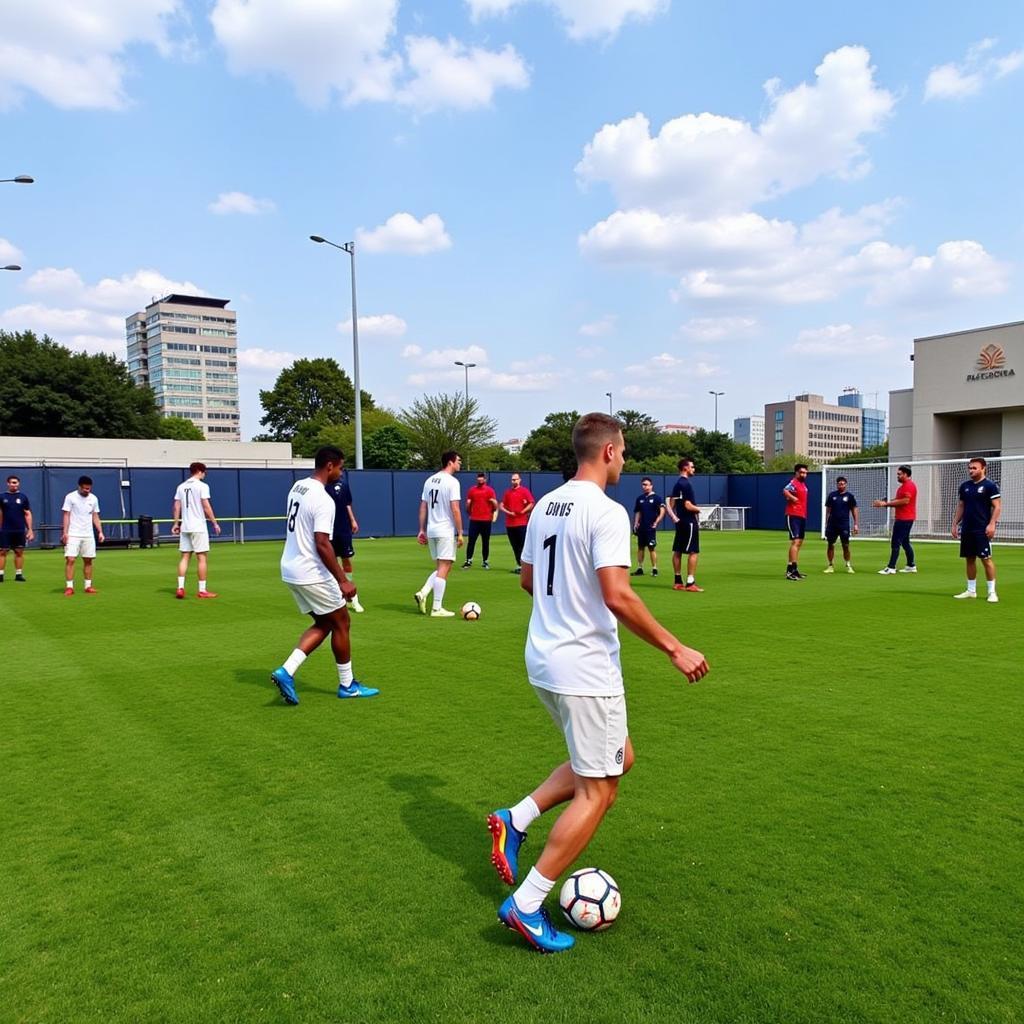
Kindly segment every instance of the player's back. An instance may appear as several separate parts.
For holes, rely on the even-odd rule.
[[[178,486],[174,499],[180,502],[181,510],[181,531],[187,533],[202,532],[207,530],[206,518],[202,503],[204,499],[209,499],[210,493],[208,485],[203,481],[197,478],[191,478]]]
[[[296,481],[288,495],[286,513],[286,537],[280,565],[282,578],[285,582],[306,584],[326,581],[332,577],[316,551],[315,533],[325,533],[328,537],[332,536],[335,513],[335,504],[320,481],[311,477]]]
[[[529,523],[523,561],[533,566],[533,604],[526,649],[527,672],[532,683],[555,692],[590,695],[613,695],[623,692],[616,621],[604,601],[596,569],[611,566],[629,567],[630,561],[630,528],[627,510],[607,497],[596,484],[573,479],[538,501]]]
[[[442,537],[455,533],[455,521],[450,503],[461,501],[461,490],[459,482],[453,474],[440,471],[425,481],[421,498],[427,505],[427,523],[426,534],[430,537]]]

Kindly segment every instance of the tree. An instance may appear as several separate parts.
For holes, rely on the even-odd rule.
[[[536,464],[539,470],[556,472],[572,475],[576,468],[576,460],[572,443],[572,434],[573,428],[580,415],[576,410],[569,412],[549,413],[540,427],[534,429],[527,438],[522,449],[522,455]]]
[[[346,424],[353,418],[355,410],[354,388],[348,375],[333,358],[299,359],[280,373],[272,389],[260,392],[260,401],[266,413],[259,422],[270,430],[259,438],[263,440],[292,441],[301,431],[307,440],[318,430],[331,424]],[[370,393],[362,391],[362,408],[364,412],[376,408]]]
[[[650,415],[631,409],[617,411],[616,416],[623,424],[623,431],[628,458],[641,464],[658,455],[661,432],[658,422]]]
[[[399,413],[398,419],[409,440],[412,467],[437,469],[443,451],[454,449],[461,453],[467,468],[472,465],[472,460],[478,451],[494,443],[497,424],[495,420],[480,413],[476,399],[467,399],[462,392],[449,395],[424,396]]]
[[[538,468],[521,454],[512,454],[500,443],[481,449],[474,454],[473,469],[489,471],[526,471]]]
[[[152,390],[135,386],[125,363],[111,355],[74,353],[45,335],[41,340],[31,331],[9,333],[0,330],[0,434],[21,436],[145,438],[157,437],[159,416]]]
[[[863,449],[859,452],[837,457],[831,460],[831,464],[837,465],[866,462],[884,462],[888,460],[888,440],[878,445]]]
[[[781,453],[766,462],[762,471],[767,473],[784,472],[792,472],[794,465],[801,462],[806,465],[812,470],[818,468],[814,462],[807,456],[797,453]]]
[[[410,456],[409,440],[402,428],[396,425],[383,425],[371,432],[366,438],[364,445],[364,466],[370,469],[404,469],[408,467]]]
[[[159,421],[157,431],[157,438],[192,441],[204,441],[205,437],[201,430],[190,419],[178,417],[162,417]]]
[[[293,448],[296,454],[306,457],[312,456],[319,447],[326,445],[332,445],[340,448],[345,454],[350,465],[354,465],[355,445],[355,426],[354,419],[347,424],[325,422],[326,417],[322,415],[302,427],[293,442]],[[397,416],[391,410],[375,408],[371,410],[364,410],[362,417],[362,427],[364,446],[364,465],[366,462],[366,449],[370,436],[377,430],[386,426],[399,427]],[[406,468],[404,466],[387,468]],[[405,445],[408,449],[408,438]]]

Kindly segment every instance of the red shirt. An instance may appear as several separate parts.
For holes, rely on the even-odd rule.
[[[534,503],[534,498],[528,489],[521,485],[519,487],[508,489],[503,496],[502,503],[507,510],[506,527],[527,526],[529,516],[522,511]]]
[[[786,515],[807,518],[807,488],[806,484],[794,477],[790,482],[785,489],[796,496],[797,502],[786,501]]]
[[[496,499],[496,493],[488,484],[475,485],[467,491],[467,498],[469,502],[469,515],[471,520],[484,521],[490,521],[495,510],[490,503],[492,499]]]
[[[894,516],[895,520],[906,521],[916,521],[916,508],[917,488],[915,483],[908,479],[901,484],[897,490],[895,499],[910,498],[907,504],[896,507]]]

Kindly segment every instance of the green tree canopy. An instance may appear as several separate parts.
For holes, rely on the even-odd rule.
[[[811,471],[818,468],[810,457],[797,453],[781,453],[766,462],[762,471],[767,473],[784,472],[792,472],[795,464],[802,463],[808,466]]]
[[[617,411],[616,416],[623,424],[623,432],[629,461],[642,465],[662,452],[661,443],[662,432],[657,421],[649,415],[636,410],[628,409]]]
[[[348,466],[355,466],[355,419],[347,423],[329,423],[324,413],[302,425],[292,443],[295,454],[304,457],[311,457],[320,446],[333,445],[344,451]],[[369,439],[375,431],[384,427],[399,427],[396,415],[388,409],[376,409],[364,410],[362,416],[362,425],[364,448],[364,465],[367,465],[366,452]],[[376,468],[407,468],[403,465],[396,467],[371,467]]]
[[[887,440],[879,445],[868,447],[859,452],[833,458],[830,464],[837,465],[867,462],[881,462],[888,461],[889,446]]]
[[[462,453],[464,469],[472,467],[476,453],[494,443],[497,424],[495,420],[480,413],[477,401],[459,392],[454,394],[424,395],[399,413],[398,419],[409,440],[412,468],[438,468],[443,451],[454,449]]]
[[[399,425],[384,424],[371,432],[364,439],[364,466],[369,469],[404,469],[408,467],[410,458],[410,447],[407,435]]]
[[[542,424],[530,433],[522,447],[522,456],[536,465],[539,470],[573,474],[576,468],[576,461],[572,443],[572,434],[573,428],[580,415],[576,410],[569,412],[561,412],[549,413]]]
[[[74,353],[45,335],[41,340],[31,331],[14,332],[0,331],[0,433],[17,436],[143,438],[156,438],[160,419],[152,390],[135,385],[124,362],[111,355]]]
[[[162,417],[159,421],[157,431],[157,437],[165,439],[200,441],[205,440],[203,432],[190,419],[178,417]]]

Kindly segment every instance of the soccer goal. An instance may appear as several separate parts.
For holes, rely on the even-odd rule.
[[[912,479],[918,487],[917,516],[913,532],[913,538],[953,541],[950,530],[957,505],[959,485],[968,479],[968,458],[864,464],[828,465],[822,467],[822,499],[833,490],[838,476],[846,476],[849,490],[857,499],[859,516],[859,538],[864,539],[889,538],[895,509],[889,507],[872,508],[874,499],[892,499],[898,487],[896,472],[899,465],[909,465],[912,470]],[[1000,487],[1002,511],[996,538],[999,543],[1024,543],[1024,456],[987,457],[986,475]],[[822,537],[825,522],[822,518]]]
[[[718,505],[701,507],[699,518],[700,527],[703,529],[729,531],[744,531],[746,507],[737,507]]]

